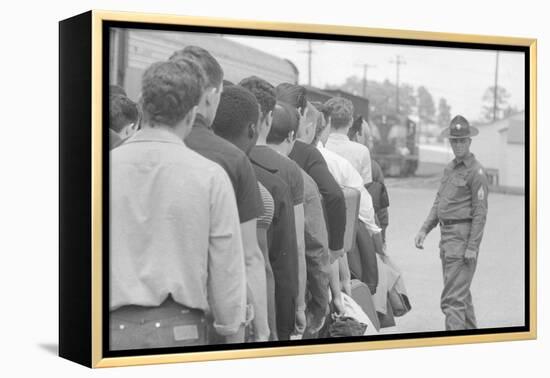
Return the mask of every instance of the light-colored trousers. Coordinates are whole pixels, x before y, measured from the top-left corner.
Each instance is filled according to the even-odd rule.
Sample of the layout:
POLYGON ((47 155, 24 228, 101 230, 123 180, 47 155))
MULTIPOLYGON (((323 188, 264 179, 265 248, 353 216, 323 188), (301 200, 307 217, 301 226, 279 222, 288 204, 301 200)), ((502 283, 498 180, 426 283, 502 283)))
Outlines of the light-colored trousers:
POLYGON ((444 287, 441 296, 441 309, 446 318, 445 323, 446 330, 453 330, 476 329, 477 325, 470 289, 477 263, 477 261, 470 263, 466 263, 464 259, 471 227, 471 223, 461 223, 447 226, 441 225, 440 255, 442 263, 444 287))

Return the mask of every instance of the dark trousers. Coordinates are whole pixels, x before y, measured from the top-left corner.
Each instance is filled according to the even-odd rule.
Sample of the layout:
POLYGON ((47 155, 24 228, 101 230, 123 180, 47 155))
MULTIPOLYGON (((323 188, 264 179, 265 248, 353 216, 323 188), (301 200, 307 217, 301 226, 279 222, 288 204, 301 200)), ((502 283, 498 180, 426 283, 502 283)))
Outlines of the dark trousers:
POLYGON ((110 330, 109 339, 110 350, 120 350, 174 347, 207 344, 207 323, 202 311, 188 308, 176 302, 169 296, 160 306, 152 307, 129 305, 110 312, 110 330))
POLYGON ((441 226, 440 256, 442 261, 444 287, 441 296, 441 308, 446 318, 445 322, 446 330, 454 330, 473 329, 477 328, 476 320, 470 287, 475 272, 477 261, 473 263, 466 263, 464 257, 470 232, 471 223, 461 223, 447 226, 441 226))

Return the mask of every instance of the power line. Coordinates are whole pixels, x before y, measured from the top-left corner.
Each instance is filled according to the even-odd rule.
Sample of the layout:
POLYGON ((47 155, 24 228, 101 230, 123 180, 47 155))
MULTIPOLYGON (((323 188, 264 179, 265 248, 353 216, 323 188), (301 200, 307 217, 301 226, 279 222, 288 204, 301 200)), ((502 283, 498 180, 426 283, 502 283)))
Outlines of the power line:
POLYGON ((495 73, 494 89, 493 110, 493 122, 495 122, 497 117, 498 105, 497 101, 498 91, 498 80, 499 60, 499 51, 496 52, 495 73))
POLYGON ((308 56, 308 85, 311 86, 312 84, 312 56, 314 52, 313 49, 313 44, 312 40, 308 40, 307 42, 308 46, 307 50, 303 50, 300 52, 306 53, 308 56))
POLYGON ((403 57, 399 56, 401 55, 396 55, 396 56, 395 60, 390 60, 390 63, 396 65, 396 106, 397 114, 401 113, 400 112, 399 101, 399 82, 400 66, 406 64, 406 62, 403 57))

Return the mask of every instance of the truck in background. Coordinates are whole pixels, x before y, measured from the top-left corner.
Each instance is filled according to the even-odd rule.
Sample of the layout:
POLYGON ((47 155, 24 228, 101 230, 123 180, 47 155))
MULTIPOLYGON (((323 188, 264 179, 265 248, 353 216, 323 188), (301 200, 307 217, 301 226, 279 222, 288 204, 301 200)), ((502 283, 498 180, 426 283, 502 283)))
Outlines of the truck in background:
POLYGON ((316 101, 325 102, 332 97, 341 97, 349 99, 354 104, 354 117, 355 121, 360 118, 366 120, 369 126, 372 139, 371 157, 380 164, 385 176, 405 176, 414 175, 418 167, 419 153, 417 138, 417 124, 412 119, 394 114, 370 114, 369 99, 338 89, 320 89, 310 86, 304 86, 307 91, 308 101, 316 101))
POLYGON ((373 145, 371 153, 372 157, 380 164, 385 176, 405 176, 414 175, 418 167, 419 155, 419 150, 417 140, 417 124, 409 118, 392 114, 377 114, 372 117, 369 123, 373 137, 373 145))

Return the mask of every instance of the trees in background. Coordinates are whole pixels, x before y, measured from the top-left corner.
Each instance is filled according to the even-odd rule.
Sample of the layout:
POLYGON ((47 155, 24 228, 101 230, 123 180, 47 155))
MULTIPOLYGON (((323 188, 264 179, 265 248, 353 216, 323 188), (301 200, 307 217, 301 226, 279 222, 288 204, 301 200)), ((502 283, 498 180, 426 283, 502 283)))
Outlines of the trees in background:
POLYGON ((482 108, 482 121, 491 122, 505 118, 519 111, 515 106, 510 105, 508 101, 510 97, 509 92, 503 86, 497 86, 497 90, 495 92, 495 86, 490 86, 485 91, 482 98, 483 103, 482 108))
POLYGON ((445 98, 440 98, 438 106, 437 124, 442 128, 443 128, 447 127, 450 123, 451 119, 451 106, 450 106, 445 98))

